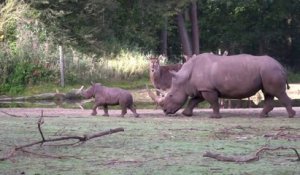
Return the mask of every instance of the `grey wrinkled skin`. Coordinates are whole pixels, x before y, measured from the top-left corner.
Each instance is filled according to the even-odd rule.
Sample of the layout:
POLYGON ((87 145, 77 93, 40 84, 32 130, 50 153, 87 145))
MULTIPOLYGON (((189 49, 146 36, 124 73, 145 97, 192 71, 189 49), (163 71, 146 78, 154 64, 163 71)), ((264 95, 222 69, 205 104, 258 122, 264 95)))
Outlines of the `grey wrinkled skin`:
POLYGON ((171 89, 165 98, 160 101, 162 108, 166 114, 172 114, 177 112, 183 105, 190 96, 190 100, 182 114, 189 116, 193 115, 193 109, 199 103, 205 100, 209 102, 213 109, 213 115, 210 117, 220 118, 218 98, 239 99, 249 97, 253 95, 261 89, 265 98, 264 106, 260 116, 265 118, 273 108, 273 101, 274 97, 277 97, 281 103, 285 106, 289 117, 294 117, 295 112, 292 108, 292 104, 291 99, 286 95, 287 79, 286 72, 279 62, 268 56, 254 56, 245 54, 228 56, 221 56, 205 53, 193 57, 186 62, 178 72, 172 72, 173 77, 171 89))
POLYGON ((96 115, 97 113, 97 107, 99 106, 103 106, 104 112, 103 116, 109 116, 108 111, 108 106, 113 105, 120 105, 122 110, 121 116, 123 117, 127 113, 127 109, 131 110, 135 117, 139 117, 139 114, 137 114, 136 110, 133 103, 133 98, 131 94, 131 93, 126 90, 119 88, 112 88, 103 86, 99 83, 95 83, 90 87, 82 92, 82 96, 86 98, 90 98, 94 97, 95 98, 95 102, 93 107, 93 111, 91 115, 96 115))
POLYGON ((176 72, 181 69, 182 64, 173 64, 169 65, 161 66, 159 62, 159 58, 155 57, 151 57, 153 58, 150 58, 149 69, 149 74, 152 85, 157 89, 164 90, 164 91, 170 88, 171 86, 172 76, 170 72, 171 71, 176 71, 176 72))

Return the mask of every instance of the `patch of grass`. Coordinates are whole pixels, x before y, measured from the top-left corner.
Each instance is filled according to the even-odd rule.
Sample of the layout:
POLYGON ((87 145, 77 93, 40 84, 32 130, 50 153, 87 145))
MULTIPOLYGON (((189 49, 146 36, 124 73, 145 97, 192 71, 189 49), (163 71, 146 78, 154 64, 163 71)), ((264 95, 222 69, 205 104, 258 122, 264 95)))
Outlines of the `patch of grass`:
MULTIPOLYGON (((62 87, 56 84, 47 83, 43 83, 43 84, 27 86, 22 93, 23 94, 18 94, 18 96, 27 96, 44 93, 49 93, 49 92, 53 93, 57 90, 60 92, 68 92, 74 89, 79 89, 83 84, 86 88, 90 86, 90 84, 84 84, 86 83, 81 84, 69 85, 62 87)), ((129 80, 110 81, 106 80, 100 81, 98 82, 101 83, 105 86, 112 87, 117 87, 130 90, 139 89, 145 89, 145 85, 147 84, 151 87, 148 77, 142 77, 142 78, 134 80, 128 81, 129 80)))
MULTIPOLYGON (((38 146, 30 148, 36 152, 42 152, 54 155, 71 155, 77 157, 66 159, 53 159, 23 154, 19 154, 11 161, 0 162, 0 172, 4 174, 19 174, 23 172, 27 174, 139 174, 279 174, 297 174, 300 170, 299 163, 291 161, 296 158, 292 151, 279 151, 263 154, 259 161, 243 164, 217 161, 213 159, 201 157, 205 151, 215 151, 229 155, 242 155, 251 153, 261 146, 268 145, 272 147, 283 146, 296 147, 300 145, 300 140, 272 139, 264 137, 264 133, 277 132, 283 125, 288 132, 294 128, 300 128, 299 118, 290 119, 285 117, 277 117, 265 119, 243 115, 235 115, 216 120, 205 117, 167 117, 157 114, 146 114, 138 119, 131 117, 119 118, 114 115, 110 117, 70 116, 46 118, 43 130, 46 137, 52 137, 64 135, 79 135, 106 130, 111 128, 124 127, 126 132, 111 135, 88 141, 84 144, 76 147, 38 146), (235 133, 227 137, 216 137, 216 133, 227 129, 235 133)), ((41 139, 36 127, 37 117, 21 118, 13 118, 1 115, 0 127, 1 155, 14 145, 18 145, 41 139)))
POLYGON ((150 80, 148 76, 149 75, 146 75, 138 79, 130 80, 121 80, 117 81, 101 80, 100 84, 101 83, 106 86, 111 87, 117 87, 125 89, 145 89, 146 83, 149 87, 153 87, 152 86, 150 82, 150 80))

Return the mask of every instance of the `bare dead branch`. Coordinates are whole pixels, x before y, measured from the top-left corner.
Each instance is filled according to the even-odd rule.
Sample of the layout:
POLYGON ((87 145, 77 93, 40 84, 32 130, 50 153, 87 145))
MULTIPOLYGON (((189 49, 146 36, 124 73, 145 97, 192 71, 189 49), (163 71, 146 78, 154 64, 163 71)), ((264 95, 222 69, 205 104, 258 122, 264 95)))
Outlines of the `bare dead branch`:
POLYGON ((42 157, 54 158, 59 159, 71 158, 80 159, 79 157, 64 155, 60 155, 56 156, 58 155, 53 155, 42 153, 38 153, 30 151, 24 149, 20 149, 21 152, 22 150, 22 152, 30 154, 35 155, 42 157))
POLYGON ((12 114, 10 114, 4 111, 0 111, 0 112, 9 116, 18 118, 23 117, 25 116, 16 115, 12 114))
POLYGON ((298 159, 295 161, 300 161, 300 156, 296 148, 288 147, 277 147, 275 148, 263 147, 259 149, 256 152, 249 155, 235 156, 229 156, 223 155, 219 153, 207 152, 202 156, 204 157, 208 157, 213 158, 220 161, 235 162, 239 163, 244 162, 249 162, 256 161, 260 159, 260 155, 265 152, 268 151, 285 150, 286 150, 290 149, 294 151, 297 156, 298 159))
POLYGON ((300 156, 296 148, 290 147, 286 147, 280 146, 282 147, 271 148, 267 147, 263 147, 257 151, 255 155, 258 157, 260 156, 258 155, 264 152, 269 151, 284 150, 288 150, 290 149, 294 151, 298 159, 295 161, 300 161, 300 156))
POLYGON ((1 157, 0 156, 0 161, 4 161, 7 160, 12 157, 15 156, 16 152, 15 148, 11 149, 5 156, 1 157))
MULTIPOLYGON (((111 134, 119 132, 123 132, 125 130, 122 128, 117 128, 115 129, 111 129, 107 131, 95 133, 93 134, 88 134, 81 136, 70 136, 62 137, 51 139, 47 139, 39 141, 34 142, 16 147, 10 150, 8 154, 3 157, 0 157, 0 161, 8 160, 9 158, 14 157, 18 150, 19 151, 23 151, 24 149, 25 148, 30 147, 34 145, 41 144, 48 142, 53 142, 69 140, 79 140, 72 145, 85 142, 94 138, 95 138, 111 134)), ((59 146, 64 146, 65 144, 61 145, 56 145, 59 146)), ((28 150, 27 152, 29 152, 28 150)))
POLYGON ((259 157, 251 155, 239 156, 226 156, 219 153, 207 152, 202 156, 204 157, 208 157, 213 158, 220 161, 235 162, 239 163, 242 162, 248 162, 255 161, 259 159, 259 157))
POLYGON ((57 145, 55 146, 60 146, 73 145, 83 143, 89 140, 107 135, 108 135, 119 132, 123 132, 124 130, 124 128, 120 128, 112 129, 106 131, 89 134, 86 134, 82 136, 66 136, 50 139, 45 139, 45 138, 41 129, 41 126, 44 122, 43 115, 43 111, 41 111, 41 116, 39 119, 37 123, 39 132, 42 138, 42 140, 18 146, 15 147, 10 150, 9 151, 5 156, 1 157, 0 156, 0 161, 8 160, 10 158, 16 155, 17 152, 20 151, 33 154, 39 155, 43 155, 47 157, 54 157, 59 158, 62 156, 50 156, 46 154, 33 153, 30 151, 23 149, 25 148, 33 146, 38 144, 42 144, 41 145, 48 142, 56 142, 70 140, 77 140, 77 141, 71 144, 65 144, 57 145))
POLYGON ((40 134, 42 138, 43 143, 45 140, 44 136, 41 129, 41 125, 44 123, 43 114, 43 109, 41 112, 41 116, 37 123, 38 125, 38 129, 40 134))

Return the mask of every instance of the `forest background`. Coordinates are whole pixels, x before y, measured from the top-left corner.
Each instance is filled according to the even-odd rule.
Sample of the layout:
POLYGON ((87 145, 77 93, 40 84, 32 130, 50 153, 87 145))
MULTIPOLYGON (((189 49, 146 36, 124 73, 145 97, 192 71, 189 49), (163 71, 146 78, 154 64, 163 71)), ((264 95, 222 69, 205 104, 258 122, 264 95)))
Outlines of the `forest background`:
POLYGON ((168 58, 166 63, 174 63, 181 62, 184 54, 188 55, 206 52, 221 53, 228 51, 229 55, 243 53, 258 55, 269 55, 275 58, 288 69, 290 82, 299 82, 300 64, 300 0, 194 0, 170 0, 166 1, 148 0, 47 0, 0 0, 0 95, 15 95, 23 93, 29 88, 36 87, 41 91, 48 91, 61 85, 60 63, 60 54, 63 55, 64 79, 64 86, 74 86, 92 81, 127 88, 138 88, 149 82, 147 56, 163 54, 168 58))

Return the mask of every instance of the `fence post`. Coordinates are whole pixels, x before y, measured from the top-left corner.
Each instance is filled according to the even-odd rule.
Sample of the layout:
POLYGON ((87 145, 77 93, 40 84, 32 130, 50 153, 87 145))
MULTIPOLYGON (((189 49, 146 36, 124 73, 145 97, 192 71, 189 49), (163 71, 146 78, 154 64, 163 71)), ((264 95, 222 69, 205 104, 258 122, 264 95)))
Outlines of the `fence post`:
POLYGON ((64 69, 65 65, 64 67, 64 60, 63 49, 62 45, 59 45, 59 52, 60 66, 60 75, 61 79, 60 77, 61 82, 61 86, 63 87, 65 86, 64 75, 64 71, 65 73, 64 69))

